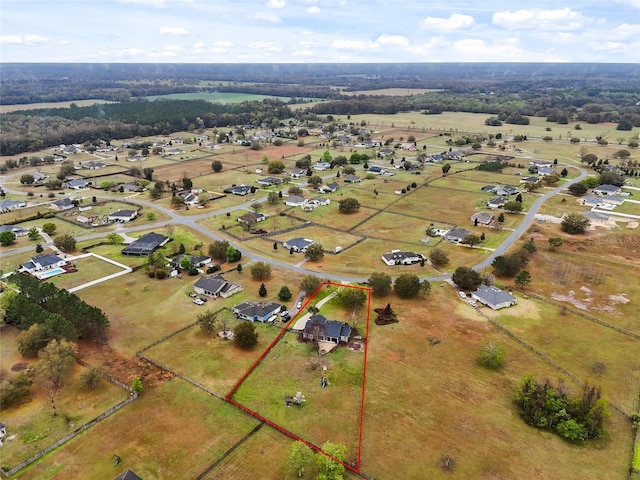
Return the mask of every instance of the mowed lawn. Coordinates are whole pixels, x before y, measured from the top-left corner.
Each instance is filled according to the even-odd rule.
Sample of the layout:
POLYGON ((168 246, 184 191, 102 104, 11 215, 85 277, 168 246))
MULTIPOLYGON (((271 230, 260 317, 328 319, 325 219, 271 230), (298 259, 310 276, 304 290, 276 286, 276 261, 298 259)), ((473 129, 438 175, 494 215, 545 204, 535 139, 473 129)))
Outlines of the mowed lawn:
MULTIPOLYGON (((259 322, 255 324, 258 332, 258 344, 254 349, 246 350, 238 348, 232 340, 224 340, 216 335, 208 336, 197 326, 192 327, 145 351, 145 355, 199 382, 219 394, 224 396, 253 364, 281 330, 277 327, 270 324, 263 324, 259 322), (175 354, 181 352, 180 356, 175 354)), ((230 310, 225 310, 218 314, 218 318, 225 321, 228 329, 233 330, 240 322, 230 310)))
POLYGON ((365 354, 342 347, 320 357, 314 352, 312 342, 301 342, 297 333, 290 332, 284 335, 233 395, 233 400, 280 426, 319 447, 326 441, 347 445, 347 460, 356 462, 359 434, 360 409, 361 403, 365 354), (283 399, 284 395, 293 395, 301 391, 307 399, 300 407, 286 405, 283 399), (328 366, 326 371, 313 366, 314 360, 328 366), (321 388, 320 381, 323 375, 329 383, 326 388, 321 388), (317 421, 334 417, 336 412, 340 412, 339 418, 331 421, 317 421))
POLYGON ((71 263, 79 270, 77 272, 67 273, 52 277, 46 280, 59 288, 69 289, 100 278, 122 271, 122 268, 93 256, 89 256, 75 260, 71 263))
MULTIPOLYGON (((449 478, 451 474, 441 471, 437 464, 442 455, 448 454, 458 460, 454 475, 463 478, 492 479, 535 478, 586 478, 613 479, 626 478, 631 457, 630 425, 626 419, 614 412, 606 424, 606 434, 603 439, 576 444, 564 441, 555 435, 532 428, 522 422, 513 403, 513 392, 525 374, 530 373, 541 380, 548 378, 554 382, 563 376, 533 354, 483 321, 465 318, 450 307, 456 300, 455 292, 446 286, 434 289, 426 301, 401 301, 392 296, 372 302, 372 307, 383 307, 388 301, 399 315, 399 323, 383 326, 371 324, 367 373, 362 471, 372 478, 449 478), (477 366, 476 359, 482 345, 491 340, 503 345, 507 354, 507 363, 502 371, 494 372, 477 366), (430 347, 429 338, 441 341, 430 347)), ((572 389, 578 387, 565 380, 572 389)))
POLYGON ((257 421, 226 402, 216 399, 178 378, 146 391, 138 399, 61 447, 49 456, 25 470, 19 478, 78 479, 95 479, 112 478, 128 469, 145 479, 195 478, 211 464, 222 457, 224 453, 257 425, 257 421), (121 457, 121 463, 114 467, 113 462, 114 453, 121 457))

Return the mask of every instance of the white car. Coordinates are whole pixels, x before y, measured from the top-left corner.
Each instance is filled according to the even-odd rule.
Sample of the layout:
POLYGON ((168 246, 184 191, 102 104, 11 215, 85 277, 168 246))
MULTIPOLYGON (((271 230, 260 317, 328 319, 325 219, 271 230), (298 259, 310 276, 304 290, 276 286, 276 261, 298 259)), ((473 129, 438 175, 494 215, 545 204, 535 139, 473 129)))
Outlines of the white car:
POLYGON ((201 300, 202 299, 197 298, 193 299, 193 303, 197 305, 201 306, 205 304, 206 303, 201 300))
POLYGON ((301 309, 302 307, 302 302, 298 302, 296 306, 297 309, 301 309))
POLYGON ((461 292, 458 292, 459 297, 462 299, 466 299, 466 294, 464 292, 460 291, 461 292))
POLYGON ((471 306, 475 308, 476 306, 477 308, 477 304, 475 300, 469 299, 471 300, 467 300, 467 303, 471 306))

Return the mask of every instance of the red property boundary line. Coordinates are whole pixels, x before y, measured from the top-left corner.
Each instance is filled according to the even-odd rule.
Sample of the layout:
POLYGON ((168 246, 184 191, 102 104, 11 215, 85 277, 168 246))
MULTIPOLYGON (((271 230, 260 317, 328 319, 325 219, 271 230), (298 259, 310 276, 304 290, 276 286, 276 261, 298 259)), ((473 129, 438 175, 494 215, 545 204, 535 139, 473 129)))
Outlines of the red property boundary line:
POLYGON ((315 451, 324 455, 336 462, 341 464, 347 469, 359 475, 361 466, 361 460, 365 395, 369 330, 370 318, 371 296, 370 288, 366 287, 340 284, 331 282, 323 282, 299 311, 297 315, 293 317, 253 364, 238 381, 227 394, 225 398, 228 402, 240 409, 295 440, 300 441, 315 451), (300 314, 315 297, 323 287, 328 285, 346 288, 353 288, 367 291, 367 308, 366 329, 364 345, 364 359, 363 374, 361 394, 361 402, 358 435, 358 439, 357 458, 355 466, 339 460, 325 452, 318 446, 304 439, 290 431, 253 411, 233 399, 235 393, 284 335, 288 331, 289 327, 297 318, 300 314))

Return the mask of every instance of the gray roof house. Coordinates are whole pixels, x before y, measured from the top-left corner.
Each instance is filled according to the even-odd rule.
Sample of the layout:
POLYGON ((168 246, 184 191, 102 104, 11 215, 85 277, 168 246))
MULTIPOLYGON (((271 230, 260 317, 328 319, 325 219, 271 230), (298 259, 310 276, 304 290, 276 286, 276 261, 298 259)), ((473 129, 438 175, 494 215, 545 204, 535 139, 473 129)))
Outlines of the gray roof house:
POLYGON ((130 221, 136 218, 138 214, 137 210, 119 210, 109 214, 107 218, 109 221, 125 223, 130 221))
POLYGON ((166 236, 153 232, 149 232, 125 247, 121 252, 123 255, 140 256, 149 255, 159 248, 167 244, 172 239, 166 236))
POLYGON ((241 285, 226 280, 220 275, 216 275, 209 277, 201 277, 194 285, 194 291, 198 294, 210 296, 214 298, 222 297, 223 298, 227 298, 243 289, 241 285))
POLYGON ((483 212, 475 212, 470 218, 471 222, 475 224, 478 223, 476 224, 489 225, 494 221, 494 215, 489 213, 483 212))
POLYGON ((598 197, 586 196, 578 199, 577 201, 582 205, 593 207, 595 207, 599 206, 602 202, 601 198, 598 197))
POLYGON ((263 221, 267 218, 263 213, 250 211, 244 214, 237 218, 238 222, 249 225, 263 221))
POLYGON ((582 215, 590 220, 592 226, 611 226, 615 223, 612 221, 610 216, 602 213, 591 211, 581 212, 582 215))
POLYGON ((283 247, 287 249, 292 250, 295 252, 300 252, 304 253, 310 245, 314 243, 314 241, 310 239, 299 237, 297 237, 283 242, 283 247))
POLYGON ((179 254, 171 258, 171 263, 177 266, 181 266, 181 264, 184 258, 188 258, 190 266, 201 267, 208 264, 212 261, 211 257, 204 255, 199 255, 179 254))
POLYGON ((66 210, 73 208, 75 206, 73 202, 68 198, 63 199, 52 202, 51 207, 52 208, 59 211, 66 210))
POLYGON ((290 206, 303 206, 307 203, 307 199, 301 196, 293 195, 291 195, 287 197, 285 201, 285 205, 290 206))
POLYGON ((423 259, 422 255, 411 252, 405 252, 398 250, 393 250, 390 252, 382 255, 381 257, 384 263, 388 265, 409 265, 413 264, 418 263, 423 259))
POLYGON ((63 185, 65 188, 74 189, 78 190, 81 189, 89 187, 92 183, 92 182, 82 179, 73 179, 64 183, 63 185))
POLYGON ((233 312, 241 319, 252 321, 256 321, 265 322, 281 311, 282 305, 276 302, 271 301, 267 303, 246 301, 237 305, 233 308, 233 312))
POLYGON ((300 168, 295 168, 291 170, 290 175, 291 177, 296 178, 306 176, 307 170, 308 169, 300 168))
POLYGON ((13 233, 16 237, 20 236, 24 236, 28 234, 28 231, 22 227, 21 227, 17 225, 0 225, 0 232, 9 231, 13 233))
POLYGON ((327 162, 316 162, 313 168, 315 169, 313 170, 323 171, 328 170, 331 166, 331 164, 327 162))
POLYGON ((346 175, 343 180, 348 183, 359 183, 361 182, 361 178, 356 175, 350 174, 348 175, 346 175))
POLYGON ((23 208, 27 206, 27 202, 22 200, 16 200, 6 199, 0 201, 0 212, 7 212, 14 209, 23 208))
POLYGON ((252 186, 241 185, 239 186, 235 186, 230 188, 230 193, 241 196, 244 196, 250 193, 251 193, 252 186))
POLYGON ((486 202, 487 208, 492 209, 497 209, 502 207, 507 203, 507 199, 504 197, 494 197, 486 202))
POLYGON ((610 195, 604 195, 600 198, 604 204, 615 205, 621 205, 625 202, 624 198, 618 197, 620 196, 610 195))
POLYGON ((445 239, 453 243, 461 243, 467 236, 471 234, 471 231, 463 228, 453 228, 447 232, 444 236, 445 239))
POLYGON ((318 188, 318 192, 323 193, 332 193, 336 192, 339 188, 339 184, 336 182, 330 182, 330 183, 323 185, 318 188))
POLYGON ((503 196, 507 196, 514 195, 518 193, 519 193, 519 189, 515 187, 507 185, 503 186, 498 186, 493 189, 493 191, 496 195, 503 196))
POLYGON ((352 331, 351 326, 346 323, 333 320, 328 320, 320 314, 316 314, 308 319, 302 332, 303 339, 314 340, 317 334, 317 341, 329 342, 336 344, 349 341, 352 331))
POLYGON ((472 298, 485 305, 486 305, 495 310, 511 306, 516 304, 516 298, 510 293, 504 291, 494 286, 480 285, 476 291, 471 293, 472 298))
POLYGON ((268 176, 269 177, 262 177, 256 181, 258 182, 257 183, 264 186, 271 186, 278 185, 282 183, 282 179, 268 176))
POLYGON ((622 192, 622 188, 615 185, 604 184, 594 188, 593 192, 598 195, 618 195, 622 192))
POLYGON ((24 272, 33 273, 37 271, 46 270, 58 267, 65 265, 67 261, 61 258, 56 255, 50 254, 38 255, 40 256, 33 257, 26 263, 21 265, 19 269, 20 272, 24 272))
POLYGON ((144 480, 132 471, 128 469, 127 470, 116 477, 115 480, 144 480))

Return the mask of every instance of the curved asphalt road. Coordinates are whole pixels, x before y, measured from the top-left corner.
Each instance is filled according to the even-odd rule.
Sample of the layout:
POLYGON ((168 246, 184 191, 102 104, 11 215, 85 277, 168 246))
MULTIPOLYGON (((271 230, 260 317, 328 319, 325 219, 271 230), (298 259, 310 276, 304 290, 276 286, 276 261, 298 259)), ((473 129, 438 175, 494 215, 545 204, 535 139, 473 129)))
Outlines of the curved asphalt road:
MULTIPOLYGON (((266 197, 257 198, 237 206, 192 216, 180 216, 170 209, 146 200, 136 198, 135 195, 123 198, 106 195, 91 195, 99 198, 112 200, 116 199, 125 200, 138 205, 156 209, 169 216, 170 220, 143 225, 119 228, 117 230, 125 233, 162 227, 171 224, 182 224, 213 240, 225 240, 224 238, 199 225, 196 222, 214 215, 224 215, 234 211, 247 209, 255 202, 265 201, 266 197)), ((536 199, 520 224, 491 254, 471 268, 481 270, 490 265, 494 258, 505 253, 510 246, 515 243, 533 221, 536 214, 542 203, 571 185, 584 179, 587 175, 587 171, 574 165, 565 165, 580 169, 579 176, 540 196, 536 199)), ((364 283, 368 279, 360 277, 322 273, 282 262, 242 249, 243 258, 248 258, 254 261, 263 261, 280 268, 303 274, 318 275, 331 280, 342 282, 364 283)), ((26 173, 22 172, 6 176, 0 183, 0 187, 6 192, 19 195, 27 195, 23 192, 6 188, 2 182, 26 173)), ((442 275, 420 277, 430 281, 442 281, 451 279, 451 274, 440 274, 442 275)), ((105 237, 105 232, 92 234, 79 236, 78 240, 83 241, 105 237)), ((15 249, 3 255, 11 255, 30 251, 34 248, 30 246, 15 249)), ((50 242, 42 245, 49 246, 50 242)))

